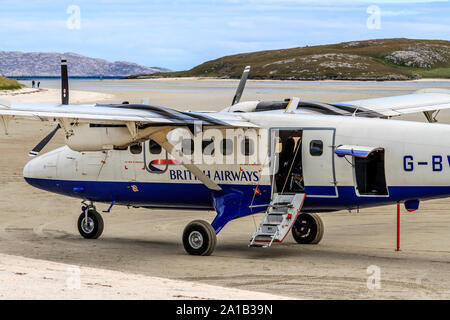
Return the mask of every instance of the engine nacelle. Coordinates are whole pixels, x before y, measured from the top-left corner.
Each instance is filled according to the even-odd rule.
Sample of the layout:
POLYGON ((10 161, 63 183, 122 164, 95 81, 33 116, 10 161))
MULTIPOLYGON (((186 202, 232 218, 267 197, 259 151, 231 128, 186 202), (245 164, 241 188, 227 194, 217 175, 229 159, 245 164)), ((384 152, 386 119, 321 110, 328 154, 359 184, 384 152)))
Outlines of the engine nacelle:
POLYGON ((73 133, 66 139, 66 143, 70 149, 81 152, 84 151, 99 151, 111 149, 118 147, 123 147, 133 143, 133 139, 126 125, 118 124, 95 124, 91 123, 89 124, 79 124, 71 126, 70 129, 73 133))

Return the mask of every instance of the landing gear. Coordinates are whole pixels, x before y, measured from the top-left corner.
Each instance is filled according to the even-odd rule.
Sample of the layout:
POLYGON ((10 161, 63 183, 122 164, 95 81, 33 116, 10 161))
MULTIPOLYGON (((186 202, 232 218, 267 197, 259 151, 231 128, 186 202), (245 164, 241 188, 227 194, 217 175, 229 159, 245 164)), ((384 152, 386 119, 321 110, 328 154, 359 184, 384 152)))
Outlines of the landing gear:
POLYGON ((216 244, 216 233, 212 226, 208 222, 201 220, 196 220, 189 223, 185 228, 183 234, 183 244, 185 249, 189 254, 194 255, 205 255, 203 256, 211 255, 215 248, 216 244))
POLYGON ((324 226, 320 216, 314 213, 301 213, 297 218, 292 228, 292 233, 293 237, 297 243, 302 244, 318 244, 321 240, 323 236, 324 230, 324 226))
POLYGON ((96 239, 100 237, 103 231, 104 227, 104 223, 102 217, 96 210, 95 206, 92 204, 83 206, 83 211, 79 217, 77 222, 79 232, 81 236, 87 239, 96 239))

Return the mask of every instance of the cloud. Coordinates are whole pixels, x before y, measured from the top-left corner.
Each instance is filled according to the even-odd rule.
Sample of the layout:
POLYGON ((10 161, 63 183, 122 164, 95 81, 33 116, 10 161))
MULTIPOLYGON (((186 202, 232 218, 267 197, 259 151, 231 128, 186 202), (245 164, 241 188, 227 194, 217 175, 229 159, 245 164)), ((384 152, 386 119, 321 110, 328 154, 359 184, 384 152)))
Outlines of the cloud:
POLYGON ((55 2, 48 0, 25 1, 0 0, 0 35, 3 50, 76 52, 110 60, 128 60, 149 66, 158 65, 176 69, 185 69, 207 60, 234 53, 340 42, 373 38, 401 37, 450 39, 448 12, 450 8, 449 1, 357 0, 332 1, 328 0, 309 1, 303 0, 194 0, 190 1, 184 0, 101 0, 97 1, 79 0, 70 0, 55 2), (66 26, 67 7, 73 3, 81 7, 81 30, 68 30, 66 26), (368 15, 366 10, 369 5, 374 3, 381 7, 381 30, 368 30, 366 26, 368 15))
POLYGON ((421 13, 419 11, 405 10, 394 11, 390 10, 381 10, 381 16, 390 17, 398 16, 411 15, 417 15, 421 13))

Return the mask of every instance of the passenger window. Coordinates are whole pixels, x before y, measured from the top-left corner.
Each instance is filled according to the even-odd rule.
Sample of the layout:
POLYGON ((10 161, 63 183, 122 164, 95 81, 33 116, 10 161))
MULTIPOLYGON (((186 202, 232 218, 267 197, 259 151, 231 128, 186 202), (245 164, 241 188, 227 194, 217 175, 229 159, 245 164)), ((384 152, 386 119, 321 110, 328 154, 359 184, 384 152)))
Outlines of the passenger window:
POLYGON ((242 141, 241 150, 242 154, 246 156, 250 156, 253 155, 254 151, 254 144, 253 140, 249 139, 250 138, 246 138, 242 141))
POLYGON ((141 154, 142 150, 142 144, 135 144, 130 146, 130 152, 133 154, 141 154))
POLYGON ((222 155, 231 155, 233 152, 233 140, 229 139, 223 139, 221 143, 221 151, 222 155))
POLYGON ((207 140, 203 140, 202 143, 202 151, 204 155, 214 155, 214 141, 211 139, 207 140))
POLYGON ((310 143, 310 154, 313 156, 321 156, 323 153, 323 142, 320 140, 312 140, 310 143))
POLYGON ((192 155, 194 151, 194 141, 191 139, 183 139, 182 142, 182 151, 183 155, 192 155))
POLYGON ((161 154, 162 149, 160 145, 156 142, 154 140, 150 140, 149 142, 150 148, 150 153, 153 154, 161 154))

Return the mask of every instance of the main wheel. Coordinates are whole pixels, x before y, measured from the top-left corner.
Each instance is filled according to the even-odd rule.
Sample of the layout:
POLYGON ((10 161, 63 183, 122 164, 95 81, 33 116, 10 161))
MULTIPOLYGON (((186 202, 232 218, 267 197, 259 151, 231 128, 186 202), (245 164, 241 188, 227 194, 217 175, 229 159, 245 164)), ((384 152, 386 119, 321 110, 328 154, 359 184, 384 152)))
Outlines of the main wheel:
POLYGON ((99 238, 103 231, 104 227, 104 223, 101 215, 96 211, 91 208, 88 212, 87 222, 86 219, 85 213, 81 214, 78 219, 78 224, 77 222, 79 232, 84 238, 89 239, 95 239, 99 238))
POLYGON ((185 249, 189 254, 194 255, 202 255, 206 256, 211 254, 214 250, 216 245, 216 235, 215 231, 212 227, 208 222, 201 220, 196 220, 189 223, 185 228, 183 234, 183 244, 185 249))
POLYGON ((301 213, 297 218, 292 228, 292 233, 293 237, 297 243, 304 244, 318 244, 321 240, 323 236, 324 230, 324 226, 320 216, 314 213, 301 213))

